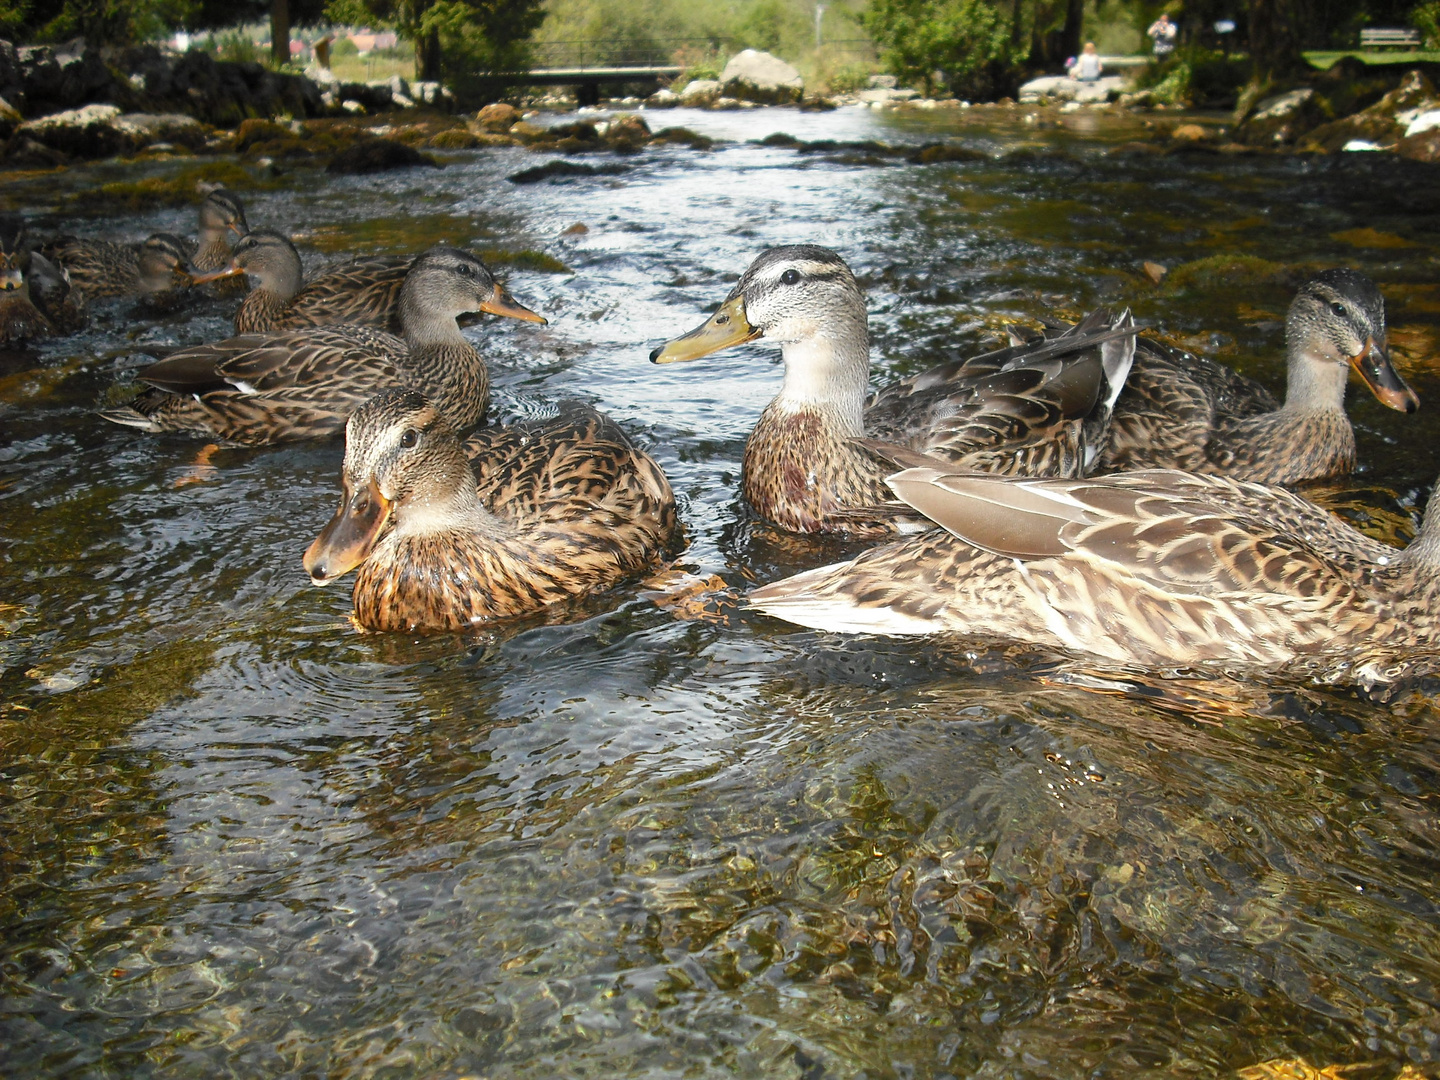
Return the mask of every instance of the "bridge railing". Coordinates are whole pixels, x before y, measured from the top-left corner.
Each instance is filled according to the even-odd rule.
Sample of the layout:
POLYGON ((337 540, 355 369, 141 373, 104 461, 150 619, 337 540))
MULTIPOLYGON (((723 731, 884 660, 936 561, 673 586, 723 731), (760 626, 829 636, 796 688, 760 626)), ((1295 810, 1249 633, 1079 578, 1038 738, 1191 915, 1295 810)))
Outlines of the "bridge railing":
MULTIPOLYGON (((633 40, 539 41, 531 43, 532 67, 537 70, 664 66, 673 65, 687 66, 708 56, 713 57, 737 50, 735 44, 719 38, 688 37, 657 39, 638 42, 633 40)), ((822 55, 833 58, 868 60, 875 58, 875 46, 867 39, 840 39, 822 42, 822 55)))

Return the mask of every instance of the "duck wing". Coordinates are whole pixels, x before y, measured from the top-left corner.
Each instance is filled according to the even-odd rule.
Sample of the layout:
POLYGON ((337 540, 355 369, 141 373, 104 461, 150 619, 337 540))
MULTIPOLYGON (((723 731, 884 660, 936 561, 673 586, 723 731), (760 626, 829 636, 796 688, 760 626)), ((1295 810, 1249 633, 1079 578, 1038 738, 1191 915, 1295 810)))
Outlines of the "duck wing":
POLYGON ((1129 311, 1117 316, 1101 308, 1055 338, 1026 342, 986 354, 941 365, 877 392, 867 406, 866 423, 869 436, 921 451, 969 471, 1031 475, 1080 475, 1098 456, 1107 433, 1110 410, 1130 368, 1135 330, 1129 311))
POLYGON ((410 256, 379 256, 354 260, 326 272, 304 286, 291 301, 283 320, 283 326, 295 328, 336 324, 364 325, 391 330, 399 329, 396 306, 403 281, 414 259, 410 256))
POLYGON ((1100 464, 1106 470, 1169 468, 1189 471, 1210 468, 1209 446, 1217 430, 1225 424, 1274 412, 1280 405, 1265 387, 1223 365, 1147 338, 1139 340, 1131 373, 1115 405, 1108 445, 1100 464))
POLYGON ((179 351, 139 372, 137 377, 151 388, 126 407, 104 411, 105 418, 149 431, 189 431, 239 443, 258 444, 329 436, 341 431, 350 413, 373 394, 404 380, 405 342, 383 332, 363 327, 332 327, 306 331, 243 335, 220 342, 179 351))

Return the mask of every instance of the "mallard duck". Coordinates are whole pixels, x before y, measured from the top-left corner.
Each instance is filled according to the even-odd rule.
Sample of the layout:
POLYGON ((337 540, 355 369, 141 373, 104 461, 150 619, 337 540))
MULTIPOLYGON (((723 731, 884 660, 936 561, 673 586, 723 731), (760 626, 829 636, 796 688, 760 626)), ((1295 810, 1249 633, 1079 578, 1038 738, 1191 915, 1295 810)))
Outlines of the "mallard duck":
MULTIPOLYGON (((399 275, 392 290, 388 279, 381 290, 378 278, 371 278, 371 288, 347 293, 338 286, 342 271, 330 272, 309 285, 302 285, 303 272, 300 257, 290 240, 278 232, 262 229, 250 233, 237 244, 233 256, 224 269, 196 277, 197 282, 240 272, 255 279, 255 287, 243 301, 234 319, 237 334, 270 330, 291 329, 330 324, 321 318, 332 314, 337 320, 355 325, 382 326, 392 321, 391 309, 398 308, 399 275), (339 320, 342 311, 352 309, 366 317, 353 320, 339 320), (387 307, 382 319, 372 306, 382 301, 387 307)), ((543 324, 547 320, 520 304, 491 275, 492 295, 481 310, 543 324)), ((405 256, 402 264, 407 267, 415 260, 405 256)))
POLYGON ((39 310, 33 302, 25 276, 20 269, 10 264, 9 258, 0 253, 0 343, 9 344, 51 335, 56 331, 48 318, 39 310))
POLYGON ((189 241, 173 234, 160 233, 152 235, 138 245, 65 236, 49 242, 41 250, 44 255, 64 267, 68 274, 71 286, 90 298, 136 296, 161 304, 176 298, 189 288, 192 278, 186 267, 194 250, 189 241))
POLYGON ((530 612, 565 599, 601 590, 657 561, 672 546, 678 528, 671 487, 657 463, 631 444, 615 423, 586 405, 567 402, 558 418, 480 432, 469 448, 478 454, 482 478, 478 483, 461 443, 440 412, 420 393, 397 388, 382 392, 359 408, 347 423, 342 499, 336 514, 304 554, 304 567, 318 586, 359 567, 354 593, 354 620, 364 628, 386 631, 458 631, 495 618, 530 612))
POLYGON ((54 327, 34 302, 24 269, 30 257, 25 221, 19 214, 0 214, 0 343, 8 344, 53 334, 54 327))
MULTIPOLYGON (((215 189, 207 195, 200 205, 198 247, 190 264, 203 274, 230 266, 233 238, 242 238, 250 231, 243 206, 237 195, 225 189, 215 189)), ((221 297, 235 297, 244 295, 249 289, 248 281, 242 275, 214 279, 212 289, 221 297)))
MULTIPOLYGON (((403 282, 414 259, 409 256, 375 256, 355 259, 328 270, 308 284, 303 284, 303 267, 298 253, 288 239, 273 230, 256 230, 253 244, 239 244, 227 266, 195 277, 196 283, 247 275, 257 278, 256 292, 264 291, 264 298, 248 298, 236 315, 236 330, 294 328, 342 324, 368 326, 399 332, 398 299, 403 282)), ((526 315, 543 322, 533 311, 526 315)))
POLYGON ((332 435, 342 430, 349 413, 380 390, 399 384, 425 391, 455 429, 464 432, 480 421, 489 403, 488 374, 482 356, 461 333, 456 320, 461 313, 484 310, 494 297, 495 283, 479 260, 458 249, 437 245, 416 259, 402 291, 400 302, 404 339, 368 327, 341 326, 237 336, 220 342, 182 350, 139 371, 138 378, 152 387, 128 406, 103 412, 106 419, 152 432, 186 431, 240 443, 259 444, 332 435))
POLYGON ((1109 449, 1101 463, 1105 469, 1174 468, 1278 484, 1289 484, 1347 474, 1355 467, 1356 442, 1344 405, 1348 369, 1352 366, 1383 405, 1409 414, 1419 407, 1418 397, 1393 368, 1387 352, 1384 300, 1374 282, 1357 270, 1339 269, 1322 272, 1303 285, 1287 312, 1288 378, 1284 404, 1279 406, 1265 388, 1223 366, 1142 339, 1131 374, 1114 408, 1109 449))
POLYGON ((1418 539, 1404 552, 1369 539, 1326 511, 1284 488, 1166 470, 1143 471, 1082 480, 1015 480, 957 474, 938 466, 906 469, 888 480, 899 497, 942 527, 873 549, 850 561, 810 571, 752 591, 749 606, 794 623, 826 630, 904 634, 956 631, 1007 638, 1150 665, 1187 664, 1210 660, 1274 664, 1352 644, 1384 650, 1439 645, 1440 502, 1433 500, 1418 539))
POLYGON ((804 245, 769 249, 752 263, 715 315, 699 327, 651 352, 653 363, 688 361, 761 336, 780 342, 786 373, 780 393, 766 408, 746 444, 742 472, 742 492, 758 515, 796 532, 841 532, 861 536, 885 535, 900 523, 889 513, 871 511, 891 500, 883 478, 894 469, 859 440, 869 437, 934 455, 970 471, 1048 475, 1078 475, 1098 451, 1104 420, 1128 368, 1134 330, 1128 313, 1117 318, 1097 311, 1065 337, 1034 345, 1024 345, 937 367, 868 396, 869 342, 864 295, 844 259, 826 248, 804 245))

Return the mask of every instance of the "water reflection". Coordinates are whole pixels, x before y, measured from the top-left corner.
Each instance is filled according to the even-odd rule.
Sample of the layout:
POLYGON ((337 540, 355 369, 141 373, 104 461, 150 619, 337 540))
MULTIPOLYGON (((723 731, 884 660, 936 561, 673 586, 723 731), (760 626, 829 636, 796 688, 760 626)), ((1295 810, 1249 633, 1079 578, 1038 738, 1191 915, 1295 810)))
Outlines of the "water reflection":
MULTIPOLYGON (((90 410, 116 378, 160 349, 223 334, 226 310, 207 301, 158 322, 112 308, 83 336, 0 357, 0 757, 5 777, 0 851, 0 1027, 10 1069, 28 1075, 638 1075, 1055 1077, 1217 1075, 1267 1057, 1399 1063, 1440 1061, 1434 685, 1420 680, 1387 705, 1292 677, 1095 672, 1062 658, 980 642, 845 640, 784 628, 719 599, 701 621, 625 590, 567 612, 460 639, 357 635, 344 591, 309 588, 298 555, 333 508, 338 445, 216 450, 104 428, 90 410)), ((552 319, 551 326, 478 325, 505 416, 571 394, 613 412, 673 477, 690 541, 681 567, 733 590, 852 553, 846 543, 783 536, 746 515, 736 490, 744 436, 780 380, 773 350, 735 350, 685 370, 648 365, 649 346, 697 321, 763 246, 809 240, 841 248, 869 290, 878 383, 982 344, 1005 322, 1124 301, 1158 329, 1277 385, 1289 291, 1313 264, 1355 264, 1383 282, 1404 375, 1433 401, 1435 185, 1423 167, 1364 155, 1318 160, 1110 154, 1134 134, 1134 121, 1095 116, 1093 137, 993 114, 898 116, 848 110, 813 118, 786 111, 655 116, 724 138, 951 139, 985 153, 975 161, 879 168, 748 143, 639 153, 622 174, 517 186, 504 178, 537 161, 520 149, 454 154, 445 170, 321 184, 309 169, 256 181, 249 219, 300 233, 310 265, 334 253, 448 240, 500 251, 545 250, 572 272, 508 271, 511 289, 552 319), (1147 258, 1182 278, 1156 287, 1140 272, 1147 258)), ((1353 393, 1363 474, 1321 494, 1376 535, 1405 537, 1436 473, 1433 409, 1405 418, 1353 393)), ((177 167, 139 163, 10 180, 5 193, 49 225, 95 234, 189 228, 193 209, 74 220, 66 199, 79 185, 177 167)))

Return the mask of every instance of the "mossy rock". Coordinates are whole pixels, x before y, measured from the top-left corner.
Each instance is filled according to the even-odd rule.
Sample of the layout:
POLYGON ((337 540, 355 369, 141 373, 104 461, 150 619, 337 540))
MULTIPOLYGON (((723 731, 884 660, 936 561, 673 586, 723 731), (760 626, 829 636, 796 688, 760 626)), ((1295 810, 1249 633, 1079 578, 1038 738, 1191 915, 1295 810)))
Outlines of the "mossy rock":
POLYGON ((232 147, 235 152, 242 154, 258 143, 271 143, 277 141, 293 141, 303 138, 309 132, 296 132, 289 127, 267 119, 247 119, 240 124, 234 136, 232 147))
POLYGON ((488 265, 495 266, 503 265, 522 270, 528 270, 542 273, 561 274, 574 273, 569 266, 546 253, 531 249, 524 249, 517 251, 507 251, 495 249, 487 249, 481 252, 481 257, 488 265))
POLYGON ((693 149, 708 150, 714 146, 715 140, 682 127, 667 127, 656 133, 651 142, 659 144, 675 143, 687 145, 693 149))
POLYGON ((434 158, 398 141, 384 138, 371 138, 357 142, 334 156, 325 169, 328 174, 360 175, 411 167, 422 166, 437 168, 442 166, 434 158))
POLYGON ((186 168, 167 177, 150 177, 136 182, 114 182, 76 193, 70 203, 86 210, 110 212, 119 210, 136 211, 197 204, 201 201, 200 184, 237 190, 255 189, 263 185, 250 172, 234 162, 208 162, 202 165, 186 168))
POLYGON ((1297 276, 1296 268, 1254 256, 1238 254, 1220 254, 1184 263, 1170 271, 1165 280, 1166 287, 1174 291, 1191 290, 1212 290, 1240 285, 1279 284, 1293 282, 1297 276))
POLYGON ((427 144, 431 149, 448 150, 458 150, 471 149, 484 145, 483 141, 476 135, 464 128, 455 128, 440 132, 430 137, 427 144))

